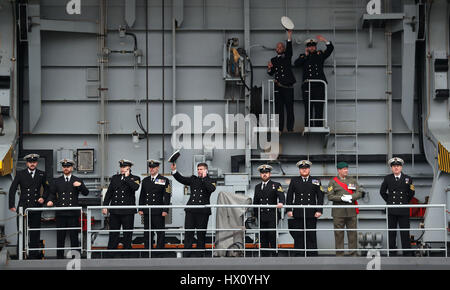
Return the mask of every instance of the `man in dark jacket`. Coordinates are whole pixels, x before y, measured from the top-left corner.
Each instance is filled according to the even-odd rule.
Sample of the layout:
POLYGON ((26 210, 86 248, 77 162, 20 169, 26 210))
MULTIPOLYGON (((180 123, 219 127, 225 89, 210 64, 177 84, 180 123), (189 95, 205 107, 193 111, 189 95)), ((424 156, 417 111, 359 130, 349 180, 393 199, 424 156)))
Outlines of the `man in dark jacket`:
MULTIPOLYGON (((110 206, 117 206, 136 205, 135 197, 135 193, 138 189, 140 185, 140 177, 131 174, 131 166, 134 164, 128 160, 119 160, 120 170, 120 174, 113 175, 104 198, 103 205, 110 206)), ((111 230, 120 230, 121 226, 125 230, 132 230, 134 227, 134 216, 136 212, 136 209, 110 209, 109 226, 111 230)), ((116 250, 120 240, 120 232, 110 232, 109 234, 108 249, 116 250)), ((124 249, 130 253, 132 238, 132 231, 126 231, 123 235, 123 243, 124 249)), ((103 209, 103 213, 105 216, 108 212, 107 209, 103 209)), ((131 257, 135 255, 128 254, 123 256, 131 257)), ((112 257, 117 255, 108 255, 112 257)))
MULTIPOLYGON (((49 190, 49 182, 45 173, 37 168, 38 160, 40 156, 37 154, 29 154, 24 157, 27 168, 21 171, 17 171, 9 190, 9 207, 11 211, 16 213, 15 197, 18 186, 20 186, 20 195, 18 207, 23 207, 24 214, 27 208, 38 207, 42 207, 43 202, 48 198, 49 190)), ((28 214, 28 225, 29 229, 40 228, 41 222, 41 211, 30 211, 28 214)), ((29 231, 29 248, 40 248, 40 231, 29 231)), ((41 251, 29 250, 29 259, 38 259, 41 257, 40 252, 41 251)), ((17 219, 17 225, 20 223, 17 219)))
POLYGON ((285 45, 281 42, 277 43, 276 50, 277 55, 270 60, 268 64, 268 74, 274 77, 275 88, 275 111, 279 116, 279 129, 281 133, 284 128, 284 108, 286 108, 287 119, 286 124, 287 130, 291 132, 294 127, 294 90, 293 85, 295 84, 296 80, 292 70, 292 61, 291 61, 293 53, 292 46, 292 30, 288 30, 288 38, 285 45))
MULTIPOLYGON (((216 188, 216 181, 208 176, 208 165, 205 163, 199 163, 197 166, 197 176, 193 175, 189 177, 182 176, 176 169, 176 164, 173 162, 171 166, 172 174, 177 181, 185 185, 190 186, 191 193, 187 205, 210 205, 210 197, 216 188)), ((186 208, 185 226, 186 232, 185 234, 184 249, 192 249, 192 246, 194 238, 194 231, 197 230, 197 249, 205 249, 205 245, 206 231, 211 210, 210 208, 186 208)), ((194 252, 185 252, 183 257, 189 257, 193 256, 194 252)), ((203 251, 198 251, 200 257, 205 257, 205 252, 203 251)))
MULTIPOLYGON (((47 204, 47 206, 66 207, 79 207, 79 194, 86 196, 90 193, 89 192, 84 183, 79 177, 72 175, 73 167, 75 163, 69 159, 64 159, 60 161, 64 174, 54 180, 50 187, 50 192, 47 204)), ((60 210, 55 212, 56 224, 57 228, 79 228, 81 214, 80 210, 60 210)), ((72 230, 57 230, 57 248, 65 248, 65 243, 66 233, 69 233, 72 248, 80 247, 79 242, 78 233, 81 231, 78 229, 74 229, 72 230)), ((57 250, 57 259, 64 259, 64 250, 57 250)))
MULTIPOLYGON (((258 167, 262 182, 255 186, 253 202, 254 205, 277 205, 277 208, 282 208, 285 201, 285 197, 283 189, 280 183, 270 180, 272 166, 265 164, 258 167)), ((267 229, 275 229, 280 218, 280 215, 275 208, 254 208, 255 216, 259 217, 260 239, 260 247, 262 256, 277 256, 275 248, 277 248, 276 231, 272 230, 264 230, 267 229), (267 250, 270 248, 275 250, 267 250)))
MULTIPOLYGON (((151 159, 147 161, 150 171, 150 176, 143 179, 139 200, 139 205, 169 205, 171 197, 171 187, 169 179, 159 174, 160 161, 151 159)), ((155 209, 151 209, 149 214, 149 209, 140 209, 139 214, 144 217, 144 230, 153 229, 157 229, 158 230, 165 229, 165 217, 169 214, 169 209, 165 208, 157 208, 155 209)), ((165 245, 165 231, 158 231, 156 234, 157 238, 156 247, 159 250, 164 249, 165 245)), ((155 232, 151 231, 150 236, 147 230, 144 234, 144 241, 145 249, 149 249, 149 245, 153 245, 153 237, 155 232)), ((153 258, 160 256, 161 252, 157 252, 152 254, 153 258)), ((149 257, 148 252, 144 252, 142 256, 149 257)))
MULTIPOLYGON (((309 160, 301 160, 296 164, 299 169, 300 175, 301 176, 292 178, 288 190, 286 204, 289 205, 323 205, 323 199, 324 195, 320 180, 310 176, 310 168, 312 164, 309 160)), ((293 209, 287 209, 287 216, 294 219, 288 220, 289 228, 294 229, 304 229, 306 224, 306 229, 316 229, 317 220, 322 214, 322 208, 319 207, 315 208, 309 208, 303 209, 299 208, 293 209)), ((291 234, 294 240, 294 249, 305 249, 305 242, 304 231, 291 231, 291 234)), ((306 231, 306 249, 317 249, 317 240, 315 231, 306 231)), ((318 255, 317 251, 308 251, 306 256, 316 256, 318 255)), ((294 256, 303 256, 304 252, 294 252, 294 256)))
POLYGON ((331 54, 334 48, 333 44, 322 36, 317 36, 317 40, 326 43, 326 51, 317 50, 317 41, 313 39, 309 39, 305 41, 306 48, 305 49, 305 53, 300 55, 294 63, 294 66, 303 68, 303 79, 302 88, 305 113, 305 127, 323 127, 324 125, 322 121, 312 121, 309 123, 309 118, 314 119, 323 119, 324 102, 311 102, 311 108, 308 107, 309 101, 324 100, 325 94, 325 87, 323 83, 313 82, 309 83, 309 80, 321 80, 327 82, 323 68, 324 62, 331 54), (311 116, 309 116, 309 111, 311 111, 311 116))
MULTIPOLYGON (((386 176, 384 179, 380 189, 380 195, 385 200, 387 205, 400 205, 409 204, 415 193, 415 189, 412 178, 402 172, 402 169, 404 162, 401 158, 395 157, 389 160, 388 163, 390 166, 393 173, 386 176)), ((397 229, 397 224, 402 229, 409 229, 410 225, 409 218, 410 212, 409 208, 390 208, 388 211, 388 229, 397 229)), ((408 230, 401 230, 400 233, 402 248, 405 249, 410 249, 411 247, 409 232, 408 230)), ((389 243, 390 255, 396 255, 396 238, 397 234, 396 231, 389 231, 389 243)), ((404 251, 403 256, 412 256, 413 252, 411 251, 404 251)))

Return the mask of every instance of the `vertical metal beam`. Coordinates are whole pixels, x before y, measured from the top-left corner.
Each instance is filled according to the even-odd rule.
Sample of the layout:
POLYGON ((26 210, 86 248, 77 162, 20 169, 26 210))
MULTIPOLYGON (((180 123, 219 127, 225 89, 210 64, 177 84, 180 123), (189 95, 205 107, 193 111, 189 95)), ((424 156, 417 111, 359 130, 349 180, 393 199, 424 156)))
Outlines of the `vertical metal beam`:
POLYGON ((173 17, 176 21, 176 26, 177 28, 181 26, 184 19, 184 0, 172 0, 173 2, 173 17))
MULTIPOLYGON (((388 114, 387 123, 387 145, 388 159, 392 158, 393 153, 392 144, 393 143, 392 138, 392 31, 391 22, 387 21, 385 27, 386 54, 386 88, 387 110, 387 116, 388 114)), ((386 0, 385 5, 386 13, 390 13, 390 6, 386 0)))
MULTIPOLYGON (((244 48, 250 58, 250 0, 244 0, 243 7, 244 15, 244 48)), ((245 162, 245 166, 246 172, 249 176, 250 180, 251 172, 251 144, 252 144, 251 140, 252 132, 250 132, 251 127, 249 122, 246 122, 246 126, 245 135, 246 141, 245 162)), ((249 96, 250 92, 247 92, 245 99, 245 113, 247 116, 250 112, 250 107, 249 96)))
POLYGON ((32 132, 40 118, 41 114, 41 46, 40 23, 40 5, 38 0, 31 0, 28 5, 29 28, 28 31, 28 43, 29 85, 29 131, 32 132))
POLYGON ((175 116, 176 112, 176 92, 177 94, 176 87, 176 37, 176 20, 175 16, 172 20, 172 117, 175 116))
POLYGON ((416 5, 405 5, 404 8, 405 17, 403 20, 403 28, 402 71, 402 91, 401 114, 410 131, 414 131, 414 125, 413 121, 414 117, 414 107, 415 61, 415 44, 417 36, 418 24, 413 24, 416 28, 413 32, 412 19, 417 19, 416 10, 416 5))
POLYGON ((177 92, 176 90, 177 86, 176 81, 176 29, 181 26, 184 18, 184 0, 173 0, 172 15, 173 13, 172 24, 172 116, 175 116, 176 112, 176 96, 177 92))
POLYGON ((24 244, 23 246, 24 236, 24 222, 23 207, 19 207, 18 232, 18 253, 19 260, 23 260, 23 250, 24 244))
POLYGON ((106 0, 100 0, 99 3, 100 18, 99 25, 99 53, 98 51, 100 70, 99 69, 100 77, 99 89, 100 107, 99 117, 100 142, 99 146, 101 165, 101 181, 100 179, 102 189, 105 188, 106 155, 106 124, 107 126, 106 117, 106 78, 105 65, 107 62, 107 56, 104 52, 106 45, 106 36, 107 32, 106 17, 106 0))
POLYGON ((136 0, 125 0, 125 20, 128 26, 129 27, 133 27, 136 17, 136 0))
MULTIPOLYGON (((163 160, 165 160, 165 4, 164 0, 162 0, 161 3, 162 14, 161 25, 162 32, 161 35, 161 49, 162 53, 161 57, 162 75, 162 83, 161 81, 162 89, 162 115, 161 120, 162 130, 162 134, 161 155, 163 160)), ((162 173, 165 173, 165 162, 162 162, 162 173)))

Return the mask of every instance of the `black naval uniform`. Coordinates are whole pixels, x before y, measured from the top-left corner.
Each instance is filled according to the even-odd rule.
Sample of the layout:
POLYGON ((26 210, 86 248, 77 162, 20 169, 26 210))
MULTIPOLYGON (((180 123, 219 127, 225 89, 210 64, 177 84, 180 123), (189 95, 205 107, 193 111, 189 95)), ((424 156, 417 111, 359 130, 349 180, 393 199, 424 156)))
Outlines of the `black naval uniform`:
MULTIPOLYGON (((190 186, 191 192, 187 205, 210 205, 210 197, 216 188, 216 181, 207 175, 204 179, 193 175, 190 177, 183 177, 177 170, 173 175, 176 180, 182 184, 190 186)), ((208 223, 209 215, 211 215, 211 208, 185 208, 186 215, 185 220, 185 229, 197 229, 197 249, 205 249, 205 244, 206 230, 208 223)), ((191 249, 194 239, 194 231, 186 231, 185 236, 184 249, 191 249)), ((196 252, 185 252, 183 256, 187 257, 191 256, 196 252)), ((199 254, 200 256, 204 256, 204 252, 199 254)))
MULTIPOLYGON (((131 174, 127 177, 121 174, 117 174, 112 177, 102 205, 120 206, 118 205, 136 205, 135 197, 135 193, 138 189, 140 184, 140 177, 131 174)), ((109 209, 110 216, 109 219, 109 225, 111 230, 120 230, 121 225, 124 230, 134 229, 134 216, 136 212, 136 209, 109 209)), ((108 249, 117 249, 120 239, 120 232, 110 232, 109 234, 108 249)), ((123 232, 123 241, 124 249, 131 249, 132 236, 132 232, 123 232)), ((129 254, 125 256, 133 256, 129 254)), ((115 256, 114 254, 109 256, 115 256)))
MULTIPOLYGON (((323 193, 320 180, 310 176, 304 178, 301 176, 292 178, 288 190, 286 204, 289 205, 323 205, 324 193, 323 193)), ((295 209, 286 209, 293 212, 293 219, 288 220, 288 226, 292 229, 304 229, 305 223, 307 229, 316 229, 317 218, 314 216, 316 212, 322 213, 322 208, 307 208, 305 209, 297 208, 295 209)), ((291 235, 294 240, 294 249, 305 249, 304 238, 304 231, 291 231, 291 235)), ((315 231, 307 231, 306 236, 306 249, 317 249, 317 240, 315 231)), ((308 251, 306 256, 317 256, 317 251, 308 251)), ((299 256, 305 253, 297 251, 293 253, 299 256)))
POLYGON ((292 131, 294 126, 294 92, 293 85, 295 84, 296 80, 292 70, 292 66, 291 61, 293 53, 292 50, 292 41, 286 40, 286 49, 284 53, 276 56, 271 59, 273 67, 267 71, 270 76, 274 76, 275 90, 275 111, 279 116, 279 130, 282 131, 284 127, 284 106, 286 109, 287 116, 286 125, 288 131, 292 131))
MULTIPOLYGON (((394 174, 390 174, 385 177, 380 189, 380 193, 382 197, 388 205, 400 205, 408 204, 414 195, 415 191, 412 178, 402 172, 400 177, 397 181, 394 174)), ((396 229, 398 224, 401 229, 410 228, 409 216, 410 212, 409 208, 390 208, 388 211, 388 229, 396 229)), ((411 247, 409 231, 400 231, 401 243, 403 249, 410 249, 411 247)), ((389 231, 389 249, 396 249, 396 231, 389 231)), ((404 256, 412 255, 412 251, 405 251, 404 256)))
MULTIPOLYGON (((62 175, 54 180, 54 181, 50 187, 50 192, 48 201, 52 201, 55 207, 79 207, 79 194, 86 196, 90 193, 81 179, 73 175, 67 180, 69 177, 62 175), (77 181, 82 184, 77 187, 72 185, 77 181)), ((79 210, 55 211, 56 224, 57 228, 72 228, 79 227, 79 220, 81 216, 81 212, 79 210)), ((66 233, 69 233, 71 243, 71 247, 79 247, 79 240, 78 236, 79 230, 57 230, 57 247, 61 248, 65 247, 65 243, 66 233)), ((64 250, 57 250, 57 256, 59 259, 64 258, 64 250)))
MULTIPOLYGON (((303 67, 303 81, 302 88, 305 113, 305 127, 308 127, 309 115, 308 107, 309 99, 309 93, 308 95, 309 86, 308 79, 318 79, 327 82, 323 68, 324 62, 331 54, 334 48, 333 44, 330 41, 326 46, 326 50, 324 51, 319 50, 307 56, 304 54, 300 54, 299 58, 293 63, 297 67, 303 67)), ((324 86, 322 83, 311 82, 311 100, 324 100, 325 95, 324 86)), ((324 102, 311 102, 311 113, 313 119, 323 119, 324 102)), ((323 122, 321 121, 311 121, 311 127, 323 127, 323 122)))
MULTIPOLYGON (((159 174, 153 179, 151 175, 143 179, 139 200, 139 205, 169 205, 171 197, 171 188, 169 179, 159 174)), ((156 209, 151 209, 150 211, 151 218, 149 218, 149 209, 139 209, 144 212, 144 229, 148 230, 149 228, 154 229, 165 229, 165 217, 161 215, 164 212, 168 213, 170 209, 164 208, 158 208, 156 209)), ((165 245, 165 233, 162 231, 157 231, 157 238, 156 249, 164 249, 165 245)), ((149 249, 149 245, 153 245, 153 237, 155 232, 144 232, 144 241, 145 249, 149 249), (148 239, 150 235, 152 239, 148 239)), ((148 253, 144 253, 145 256, 148 253)))
MULTIPOLYGON (((36 207, 43 207, 38 201, 41 197, 45 200, 48 198, 49 190, 49 183, 45 172, 35 169, 34 176, 30 173, 28 168, 24 170, 18 171, 10 187, 9 194, 9 208, 16 208, 18 213, 19 207, 23 207, 24 213, 27 208, 36 207), (19 184, 20 186, 20 194, 18 206, 15 206, 15 195, 19 184), (41 193, 41 186, 43 189, 42 196, 41 193)), ((40 228, 41 222, 41 211, 30 211, 28 214, 28 227, 31 229, 36 228, 40 228)), ((40 248, 40 231, 29 231, 29 248, 40 248)), ((39 251, 35 251, 29 250, 29 259, 36 259, 40 257, 39 251)), ((17 225, 19 225, 19 220, 17 220, 17 225)))
MULTIPOLYGON (((263 182, 260 183, 255 186, 253 205, 277 205, 277 202, 285 204, 285 196, 281 184, 268 179, 267 183, 262 190, 263 182)), ((280 213, 277 214, 275 208, 254 208, 254 215, 259 218, 259 225, 260 229, 266 229, 275 228, 280 218, 280 213)), ((276 231, 265 231, 261 230, 260 237, 261 248, 276 248, 277 245, 276 240, 276 231)), ((276 255, 276 251, 261 250, 261 255, 264 256, 276 255)))

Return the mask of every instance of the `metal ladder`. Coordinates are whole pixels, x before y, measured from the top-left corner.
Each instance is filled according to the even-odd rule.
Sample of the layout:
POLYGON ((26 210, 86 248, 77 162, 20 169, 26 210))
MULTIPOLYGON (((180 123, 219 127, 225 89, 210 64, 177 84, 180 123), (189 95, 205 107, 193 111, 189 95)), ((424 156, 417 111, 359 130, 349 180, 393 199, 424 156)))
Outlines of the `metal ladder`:
POLYGON ((349 169, 353 169, 350 174, 355 175, 358 181, 358 132, 357 128, 358 110, 358 50, 359 46, 358 39, 358 34, 359 12, 357 8, 358 0, 333 0, 334 4, 332 14, 334 48, 333 57, 334 91, 334 95, 335 155, 335 166, 340 160, 339 155, 355 155, 355 165, 349 163, 349 169), (337 32, 341 32, 346 31, 342 36, 337 36, 337 32), (347 35, 346 39, 342 39, 343 35, 347 35))
MULTIPOLYGON (((265 126, 257 127, 252 130, 251 134, 251 138, 257 138, 258 133, 265 133, 269 134, 273 132, 278 133, 279 129, 278 125, 275 119, 275 84, 273 79, 269 79, 267 82, 267 94, 265 91, 265 87, 263 82, 262 85, 261 114, 268 114, 267 122, 265 126), (266 93, 268 98, 266 100, 266 93)), ((256 158, 250 158, 252 168, 253 163, 264 163, 279 164, 281 172, 283 172, 280 161, 276 158, 265 153, 259 152, 260 156, 256 158)), ((250 154, 255 150, 251 149, 250 154)), ((254 151, 260 151, 258 148, 254 151)))

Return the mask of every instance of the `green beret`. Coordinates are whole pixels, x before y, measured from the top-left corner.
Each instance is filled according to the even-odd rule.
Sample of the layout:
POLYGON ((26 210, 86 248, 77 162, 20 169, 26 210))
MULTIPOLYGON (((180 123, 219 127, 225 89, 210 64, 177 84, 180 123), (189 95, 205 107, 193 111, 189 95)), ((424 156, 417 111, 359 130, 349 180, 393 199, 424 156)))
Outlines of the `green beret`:
POLYGON ((344 162, 341 162, 337 163, 337 169, 340 169, 345 168, 349 166, 348 163, 344 162))

